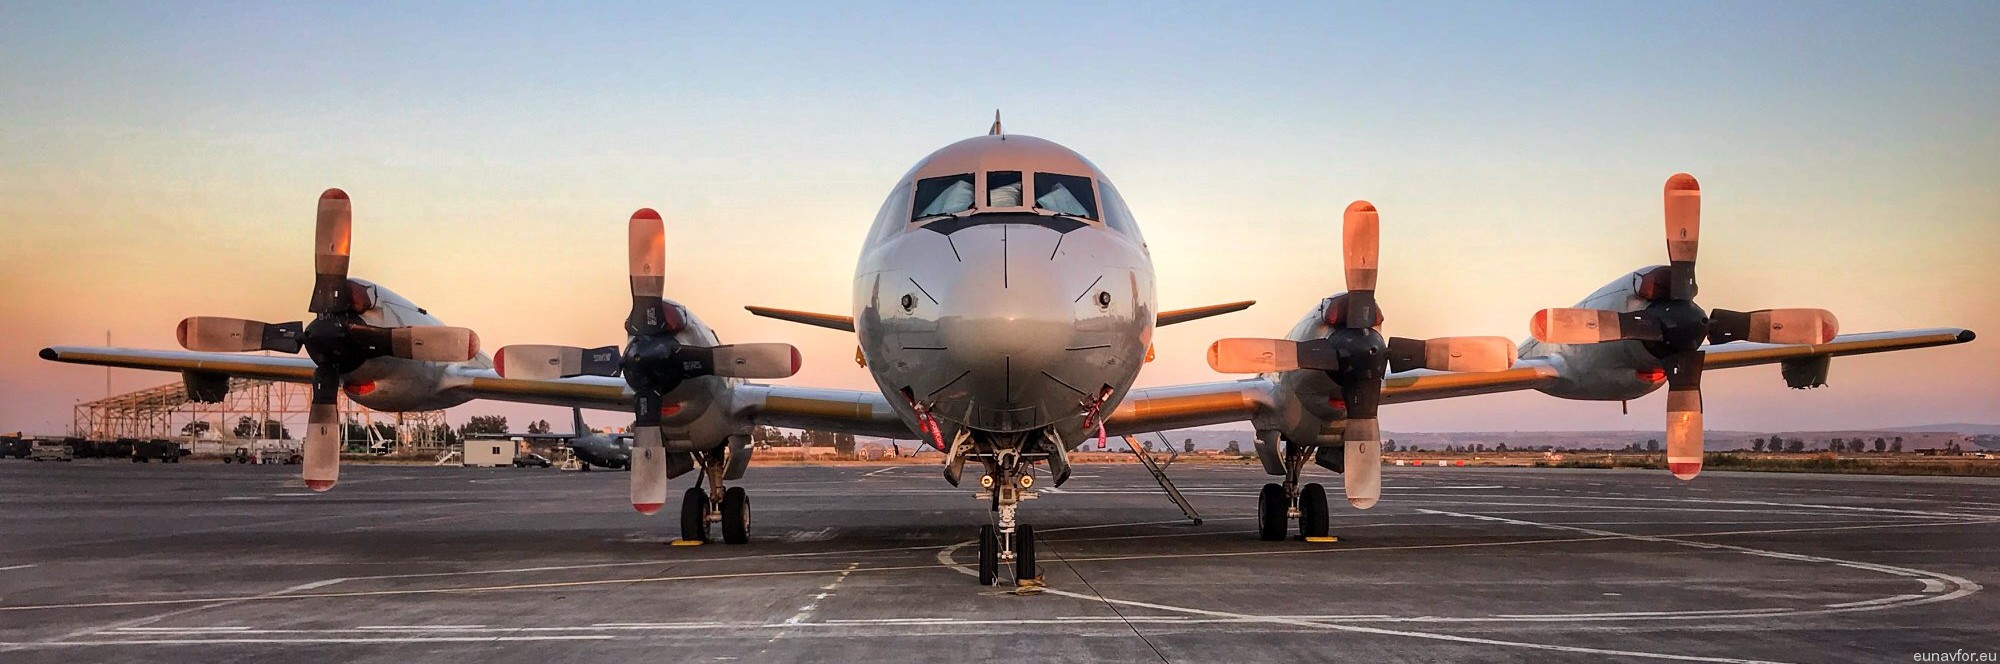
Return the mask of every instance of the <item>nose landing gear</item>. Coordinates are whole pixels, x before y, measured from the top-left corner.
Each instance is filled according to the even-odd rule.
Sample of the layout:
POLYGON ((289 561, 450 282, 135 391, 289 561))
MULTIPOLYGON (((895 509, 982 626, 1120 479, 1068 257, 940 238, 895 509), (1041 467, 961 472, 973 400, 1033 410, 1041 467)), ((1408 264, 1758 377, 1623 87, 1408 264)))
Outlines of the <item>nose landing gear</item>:
POLYGON ((1032 526, 1016 523, 1016 512, 1020 502, 1037 498, 1037 494, 1030 490, 1036 480, 1027 471, 1032 462, 1019 451, 1009 449, 986 455, 987 474, 980 479, 981 489, 977 498, 990 500, 995 523, 982 527, 979 545, 979 578, 982 585, 994 585, 998 579, 1001 565, 1012 562, 1016 587, 1039 588, 1042 582, 1035 555, 1035 545, 1032 526))

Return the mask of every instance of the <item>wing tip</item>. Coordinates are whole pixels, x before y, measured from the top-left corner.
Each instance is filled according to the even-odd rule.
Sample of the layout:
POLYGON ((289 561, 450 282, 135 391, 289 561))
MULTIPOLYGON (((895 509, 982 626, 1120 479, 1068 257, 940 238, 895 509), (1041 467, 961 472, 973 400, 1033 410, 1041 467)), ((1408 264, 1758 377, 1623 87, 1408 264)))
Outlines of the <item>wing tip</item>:
POLYGON ((58 352, 53 348, 42 348, 38 354, 41 359, 47 361, 56 361, 58 358, 58 352))

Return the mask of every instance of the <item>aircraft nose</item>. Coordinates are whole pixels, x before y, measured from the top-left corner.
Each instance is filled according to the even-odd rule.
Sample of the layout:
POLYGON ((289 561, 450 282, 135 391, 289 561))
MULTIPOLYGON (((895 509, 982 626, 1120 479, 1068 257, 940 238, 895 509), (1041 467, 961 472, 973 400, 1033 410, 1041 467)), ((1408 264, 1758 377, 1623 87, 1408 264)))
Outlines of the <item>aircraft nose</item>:
POLYGON ((1030 261, 1026 248, 1035 244, 1037 234, 1054 232, 1032 225, 1004 230, 988 227, 969 229, 958 234, 971 236, 958 240, 963 263, 957 280, 941 300, 938 332, 952 363, 962 374, 959 378, 975 409, 1018 409, 1026 406, 1064 357, 1076 325, 1072 295, 1060 280, 1061 272, 1047 267, 1047 249, 1030 261), (976 240, 978 248, 967 252, 967 240, 976 240))

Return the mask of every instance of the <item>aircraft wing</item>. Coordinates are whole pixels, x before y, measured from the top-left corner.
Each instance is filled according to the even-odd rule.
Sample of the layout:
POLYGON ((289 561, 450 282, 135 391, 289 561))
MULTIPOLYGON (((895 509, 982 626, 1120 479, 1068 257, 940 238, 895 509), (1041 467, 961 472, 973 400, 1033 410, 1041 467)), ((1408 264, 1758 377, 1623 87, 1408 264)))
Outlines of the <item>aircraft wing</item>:
MULTIPOLYGON (((862 435, 907 439, 920 438, 904 424, 879 392, 744 383, 731 394, 731 413, 763 425, 841 431, 862 435)), ((1276 384, 1265 376, 1240 380, 1134 389, 1105 422, 1108 434, 1119 435, 1244 421, 1272 411, 1279 398, 1276 384)), ((155 371, 197 371, 239 377, 299 383, 309 382, 314 365, 305 357, 86 347, 50 347, 40 353, 44 360, 155 371)), ((1806 345, 1735 343, 1707 347, 1706 368, 1717 369, 1769 364, 1817 356, 1837 357, 1971 342, 1974 333, 1956 327, 1839 335, 1826 344, 1806 345)), ((489 369, 453 368, 446 389, 470 398, 622 411, 630 409, 630 396, 622 379, 597 377, 545 380, 505 379, 489 369)), ((1479 395, 1543 387, 1562 380, 1559 366, 1545 358, 1528 358, 1505 372, 1465 373, 1420 370, 1389 375, 1382 395, 1386 404, 1479 395)))
MULTIPOLYGON (((1279 398, 1276 383, 1264 377, 1241 380, 1134 389, 1106 421, 1107 434, 1119 435, 1247 421, 1261 414, 1272 415, 1279 398)), ((1721 369, 1778 363, 1810 357, 1830 357, 1896 351, 1971 342, 1973 332, 1950 327, 1838 335, 1828 343, 1811 345, 1740 343, 1706 346, 1705 369, 1721 369)), ((1418 370, 1390 375, 1385 381, 1383 403, 1404 403, 1538 388, 1554 384, 1563 379, 1559 366, 1546 357, 1522 359, 1505 372, 1465 373, 1418 370)))
POLYGON ((290 355, 268 356, 232 353, 173 351, 116 348, 59 346, 41 349, 40 357, 45 360, 69 363, 157 371, 198 371, 254 379, 310 384, 314 366, 310 358, 290 355))

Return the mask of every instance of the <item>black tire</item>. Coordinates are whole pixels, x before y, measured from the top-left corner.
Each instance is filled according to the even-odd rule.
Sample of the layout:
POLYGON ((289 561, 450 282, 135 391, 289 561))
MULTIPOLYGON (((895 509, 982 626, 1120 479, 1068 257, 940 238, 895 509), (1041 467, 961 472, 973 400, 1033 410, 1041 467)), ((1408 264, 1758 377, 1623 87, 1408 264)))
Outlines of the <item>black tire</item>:
POLYGON ((681 509, 681 540, 704 542, 708 541, 708 528, 705 518, 708 501, 707 493, 698 487, 691 487, 685 492, 681 509))
POLYGON ((226 464, 230 464, 234 463, 234 459, 231 457, 224 457, 223 462, 226 464))
POLYGON ((995 527, 989 524, 981 527, 979 543, 978 569, 979 583, 983 586, 990 586, 994 584, 998 574, 998 546, 997 535, 995 527))
POLYGON ((1035 544, 1032 527, 1027 525, 1017 525, 1015 537, 1015 578, 1017 585, 1022 581, 1034 579, 1039 577, 1035 551, 1035 544))
POLYGON ((1260 492, 1258 507, 1259 538, 1264 541, 1281 541, 1285 539, 1288 528, 1288 519, 1289 501, 1282 486, 1276 483, 1266 483, 1260 492))
POLYGON ((580 472, 589 472, 591 468, 591 464, 587 463, 580 463, 580 472))
POLYGON ((1317 483, 1309 483, 1303 487, 1300 497, 1300 509, 1301 513, 1299 527, 1301 535, 1307 537, 1326 537, 1329 533, 1329 512, 1326 492, 1323 486, 1317 483))
POLYGON ((751 522, 751 512, 746 490, 741 487, 729 487, 725 492, 721 507, 723 539, 725 543, 734 545, 747 544, 751 522))

